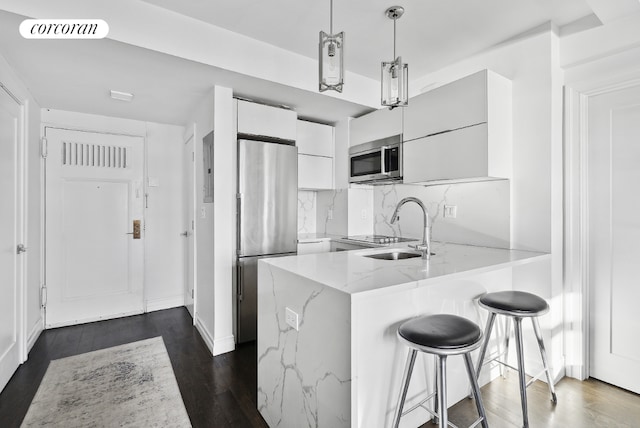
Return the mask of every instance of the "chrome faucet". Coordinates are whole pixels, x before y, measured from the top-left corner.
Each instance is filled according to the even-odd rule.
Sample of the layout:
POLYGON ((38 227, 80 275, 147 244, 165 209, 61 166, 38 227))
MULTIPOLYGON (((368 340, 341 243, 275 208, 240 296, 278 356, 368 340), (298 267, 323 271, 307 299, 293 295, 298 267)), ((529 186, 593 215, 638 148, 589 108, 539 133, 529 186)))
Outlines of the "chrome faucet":
POLYGON ((408 246, 422 252, 422 259, 429 260, 431 254, 430 250, 431 246, 430 241, 430 221, 428 212, 422 201, 414 197, 405 197, 397 205, 391 219, 391 224, 395 223, 398 219, 398 214, 401 207, 408 202, 414 202, 419 205, 423 212, 424 219, 423 222, 424 227, 422 240, 422 244, 416 245, 410 245, 408 246))

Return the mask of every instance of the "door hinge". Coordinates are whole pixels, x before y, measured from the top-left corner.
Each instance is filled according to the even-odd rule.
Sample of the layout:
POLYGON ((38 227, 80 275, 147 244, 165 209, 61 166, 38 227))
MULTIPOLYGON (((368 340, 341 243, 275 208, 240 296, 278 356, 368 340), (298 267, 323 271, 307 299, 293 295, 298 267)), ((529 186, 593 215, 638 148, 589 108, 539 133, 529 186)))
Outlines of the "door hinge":
POLYGON ((48 298, 47 292, 47 288, 45 284, 43 284, 41 290, 41 307, 46 307, 47 303, 47 296, 48 298))
POLYGON ((45 159, 47 158, 48 150, 48 145, 46 137, 42 137, 41 140, 41 157, 45 159))
POLYGON ((191 298, 193 301, 194 297, 194 289, 192 289, 191 292, 191 298))
POLYGON ((192 162, 195 162, 195 152, 192 152, 192 162))

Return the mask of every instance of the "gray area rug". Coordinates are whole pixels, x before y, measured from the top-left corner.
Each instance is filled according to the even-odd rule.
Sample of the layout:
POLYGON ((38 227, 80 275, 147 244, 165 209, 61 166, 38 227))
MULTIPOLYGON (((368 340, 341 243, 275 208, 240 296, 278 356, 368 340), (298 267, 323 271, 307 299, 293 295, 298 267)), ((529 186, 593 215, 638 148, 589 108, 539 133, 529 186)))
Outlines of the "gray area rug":
POLYGON ((48 368, 23 422, 22 427, 191 427, 162 337, 157 337, 128 344, 52 361, 48 368))

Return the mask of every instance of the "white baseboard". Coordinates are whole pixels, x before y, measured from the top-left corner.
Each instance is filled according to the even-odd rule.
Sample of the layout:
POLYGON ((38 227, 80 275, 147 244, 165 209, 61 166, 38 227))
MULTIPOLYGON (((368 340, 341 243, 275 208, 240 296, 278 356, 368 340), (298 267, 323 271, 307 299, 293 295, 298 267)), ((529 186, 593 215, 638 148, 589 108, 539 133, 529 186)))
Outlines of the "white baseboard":
POLYGON ((180 294, 182 295, 178 295, 165 298, 146 300, 146 312, 152 312, 167 309, 184 306, 184 295, 180 294))
POLYGON ((195 324, 194 322, 196 328, 200 334, 211 354, 213 355, 214 343, 212 336, 208 330, 201 321, 196 312, 195 320, 195 324))
POLYGON ((44 330, 44 323, 42 318, 40 317, 34 325, 31 330, 28 334, 27 341, 27 354, 30 352, 40 335, 44 330))
POLYGON ((213 346, 213 350, 212 354, 215 356, 230 352, 235 350, 235 340, 233 335, 231 335, 226 337, 214 340, 213 346))
POLYGON ((102 316, 94 317, 90 317, 77 320, 65 321, 64 322, 48 323, 46 326, 47 329, 63 327, 94 322, 114 319, 143 314, 145 312, 142 310, 136 310, 134 311, 119 313, 110 314, 102 316))

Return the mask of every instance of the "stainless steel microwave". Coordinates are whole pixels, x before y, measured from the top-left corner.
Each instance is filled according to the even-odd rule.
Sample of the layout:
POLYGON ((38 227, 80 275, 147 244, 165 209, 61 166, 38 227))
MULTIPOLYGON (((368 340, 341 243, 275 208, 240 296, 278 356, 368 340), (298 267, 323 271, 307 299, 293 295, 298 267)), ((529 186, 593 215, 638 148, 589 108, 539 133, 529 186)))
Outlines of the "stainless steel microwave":
POLYGON ((349 155, 350 175, 349 182, 354 183, 383 183, 402 179, 402 134, 354 146, 349 149, 349 155))

